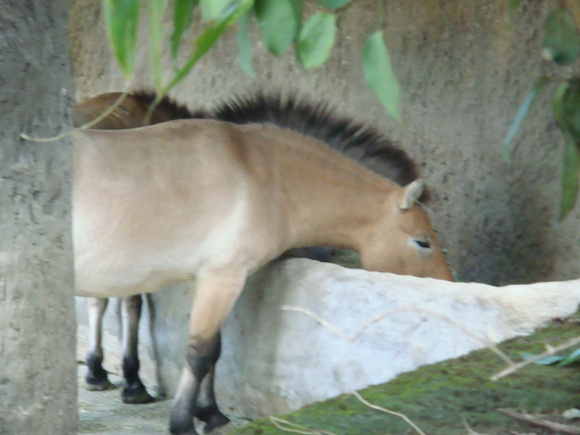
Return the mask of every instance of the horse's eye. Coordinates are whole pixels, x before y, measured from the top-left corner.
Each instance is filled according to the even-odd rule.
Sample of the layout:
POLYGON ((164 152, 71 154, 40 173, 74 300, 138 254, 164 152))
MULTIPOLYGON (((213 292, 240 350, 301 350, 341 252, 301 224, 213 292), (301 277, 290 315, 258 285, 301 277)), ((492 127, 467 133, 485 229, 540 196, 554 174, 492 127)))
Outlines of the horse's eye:
POLYGON ((424 249, 431 249, 431 246, 429 240, 425 239, 413 239, 413 243, 415 243, 419 248, 424 249))

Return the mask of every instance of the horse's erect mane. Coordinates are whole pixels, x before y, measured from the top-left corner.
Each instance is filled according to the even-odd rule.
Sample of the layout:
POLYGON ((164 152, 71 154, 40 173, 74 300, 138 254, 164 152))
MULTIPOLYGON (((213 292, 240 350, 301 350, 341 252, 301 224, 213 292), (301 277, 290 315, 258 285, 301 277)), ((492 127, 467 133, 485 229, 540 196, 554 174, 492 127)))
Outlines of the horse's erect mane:
MULTIPOLYGON (((404 151, 397 147, 393 142, 373 128, 348 118, 336 115, 332 107, 324 103, 312 103, 294 94, 284 98, 281 94, 256 93, 252 95, 224 102, 211 112, 214 117, 220 120, 236 123, 271 123, 283 128, 290 129, 315 138, 356 161, 375 172, 401 185, 406 185, 419 177, 417 166, 404 151)), ((421 199, 426 200, 426 196, 421 199)))
MULTIPOLYGON (((348 118, 336 115, 330 105, 323 103, 313 103, 294 94, 284 97, 279 93, 268 94, 259 92, 248 96, 235 98, 221 103, 213 110, 192 112, 167 97, 163 98, 157 108, 169 114, 176 114, 175 119, 184 118, 211 118, 239 124, 254 123, 269 123, 310 136, 323 142, 333 149, 356 161, 371 170, 403 186, 408 184, 420 176, 416 165, 407 154, 386 137, 373 128, 348 118)), ((133 94, 142 101, 151 104, 155 98, 155 93, 140 91, 133 94)), ((426 191, 421 198, 424 203, 429 199, 426 191)))

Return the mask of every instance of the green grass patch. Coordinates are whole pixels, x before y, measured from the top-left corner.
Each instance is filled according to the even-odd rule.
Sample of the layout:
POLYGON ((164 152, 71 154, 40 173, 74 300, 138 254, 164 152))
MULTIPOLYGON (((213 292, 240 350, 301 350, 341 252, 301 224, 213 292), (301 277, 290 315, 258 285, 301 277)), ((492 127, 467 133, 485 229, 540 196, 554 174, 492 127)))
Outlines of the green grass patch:
MULTIPOLYGON (((427 434, 464 435, 467 431, 464 421, 475 431, 484 433, 507 434, 513 431, 524 433, 532 431, 539 434, 548 433, 504 416, 495 410, 499 408, 513 408, 532 413, 549 414, 580 406, 580 368, 577 363, 567 367, 544 366, 533 364, 512 375, 494 382, 488 378, 505 368, 505 363, 488 349, 473 352, 466 356, 423 367, 413 372, 402 374, 391 382, 361 390, 360 394, 371 403, 406 415, 427 434)), ((323 430, 339 435, 370 434, 416 434, 401 418, 371 409, 358 401, 353 395, 349 394, 307 406, 296 412, 279 417, 310 430, 323 430)), ((580 326, 572 322, 556 322, 531 336, 512 339, 499 346, 514 362, 522 361, 521 353, 542 353, 546 343, 557 345, 580 334, 580 326)), ((284 433, 267 419, 260 419, 246 427, 235 430, 232 434, 261 435, 284 433)))

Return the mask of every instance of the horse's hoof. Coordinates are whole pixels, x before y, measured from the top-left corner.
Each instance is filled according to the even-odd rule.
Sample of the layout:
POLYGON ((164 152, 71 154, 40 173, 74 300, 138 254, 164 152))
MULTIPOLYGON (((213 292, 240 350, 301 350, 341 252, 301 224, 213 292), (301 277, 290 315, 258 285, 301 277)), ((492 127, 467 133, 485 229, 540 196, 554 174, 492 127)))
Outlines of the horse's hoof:
POLYGON ((116 388, 115 387, 115 385, 111 383, 107 378, 98 380, 86 378, 86 389, 90 391, 103 391, 116 388))
POLYGON ((188 422, 181 422, 177 423, 174 421, 170 421, 170 426, 169 430, 172 435, 199 435, 194 426, 192 422, 186 421, 188 422))
POLYGON ((209 434, 217 429, 221 428, 231 422, 225 415, 221 413, 218 409, 217 412, 212 415, 206 422, 204 429, 204 434, 209 434))
POLYGON ((127 404, 145 404, 150 403, 156 401, 146 390, 144 386, 141 384, 133 387, 127 387, 123 388, 122 395, 122 401, 127 404))

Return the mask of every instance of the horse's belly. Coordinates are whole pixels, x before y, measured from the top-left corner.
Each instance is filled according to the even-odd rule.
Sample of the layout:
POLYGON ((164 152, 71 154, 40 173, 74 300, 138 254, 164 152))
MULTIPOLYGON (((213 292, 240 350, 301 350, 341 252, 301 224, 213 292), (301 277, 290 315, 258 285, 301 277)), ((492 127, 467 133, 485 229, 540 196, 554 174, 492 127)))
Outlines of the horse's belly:
POLYGON ((75 257, 75 293, 79 296, 110 297, 121 296, 127 296, 140 293, 154 292, 173 283, 191 280, 194 276, 199 263, 198 259, 190 257, 181 259, 177 261, 163 261, 169 259, 162 252, 155 256, 139 255, 117 255, 111 254, 104 256, 89 250, 79 252, 75 257))
POLYGON ((245 259, 248 251, 240 237, 240 227, 231 214, 220 221, 215 222, 215 228, 207 228, 201 225, 197 228, 175 228, 156 234, 151 231, 144 231, 141 237, 128 237, 126 232, 116 230, 111 226, 93 227, 78 219, 74 225, 76 295, 102 297, 127 296, 139 293, 154 292, 173 283, 192 280, 200 269, 209 268, 247 267, 245 259))

